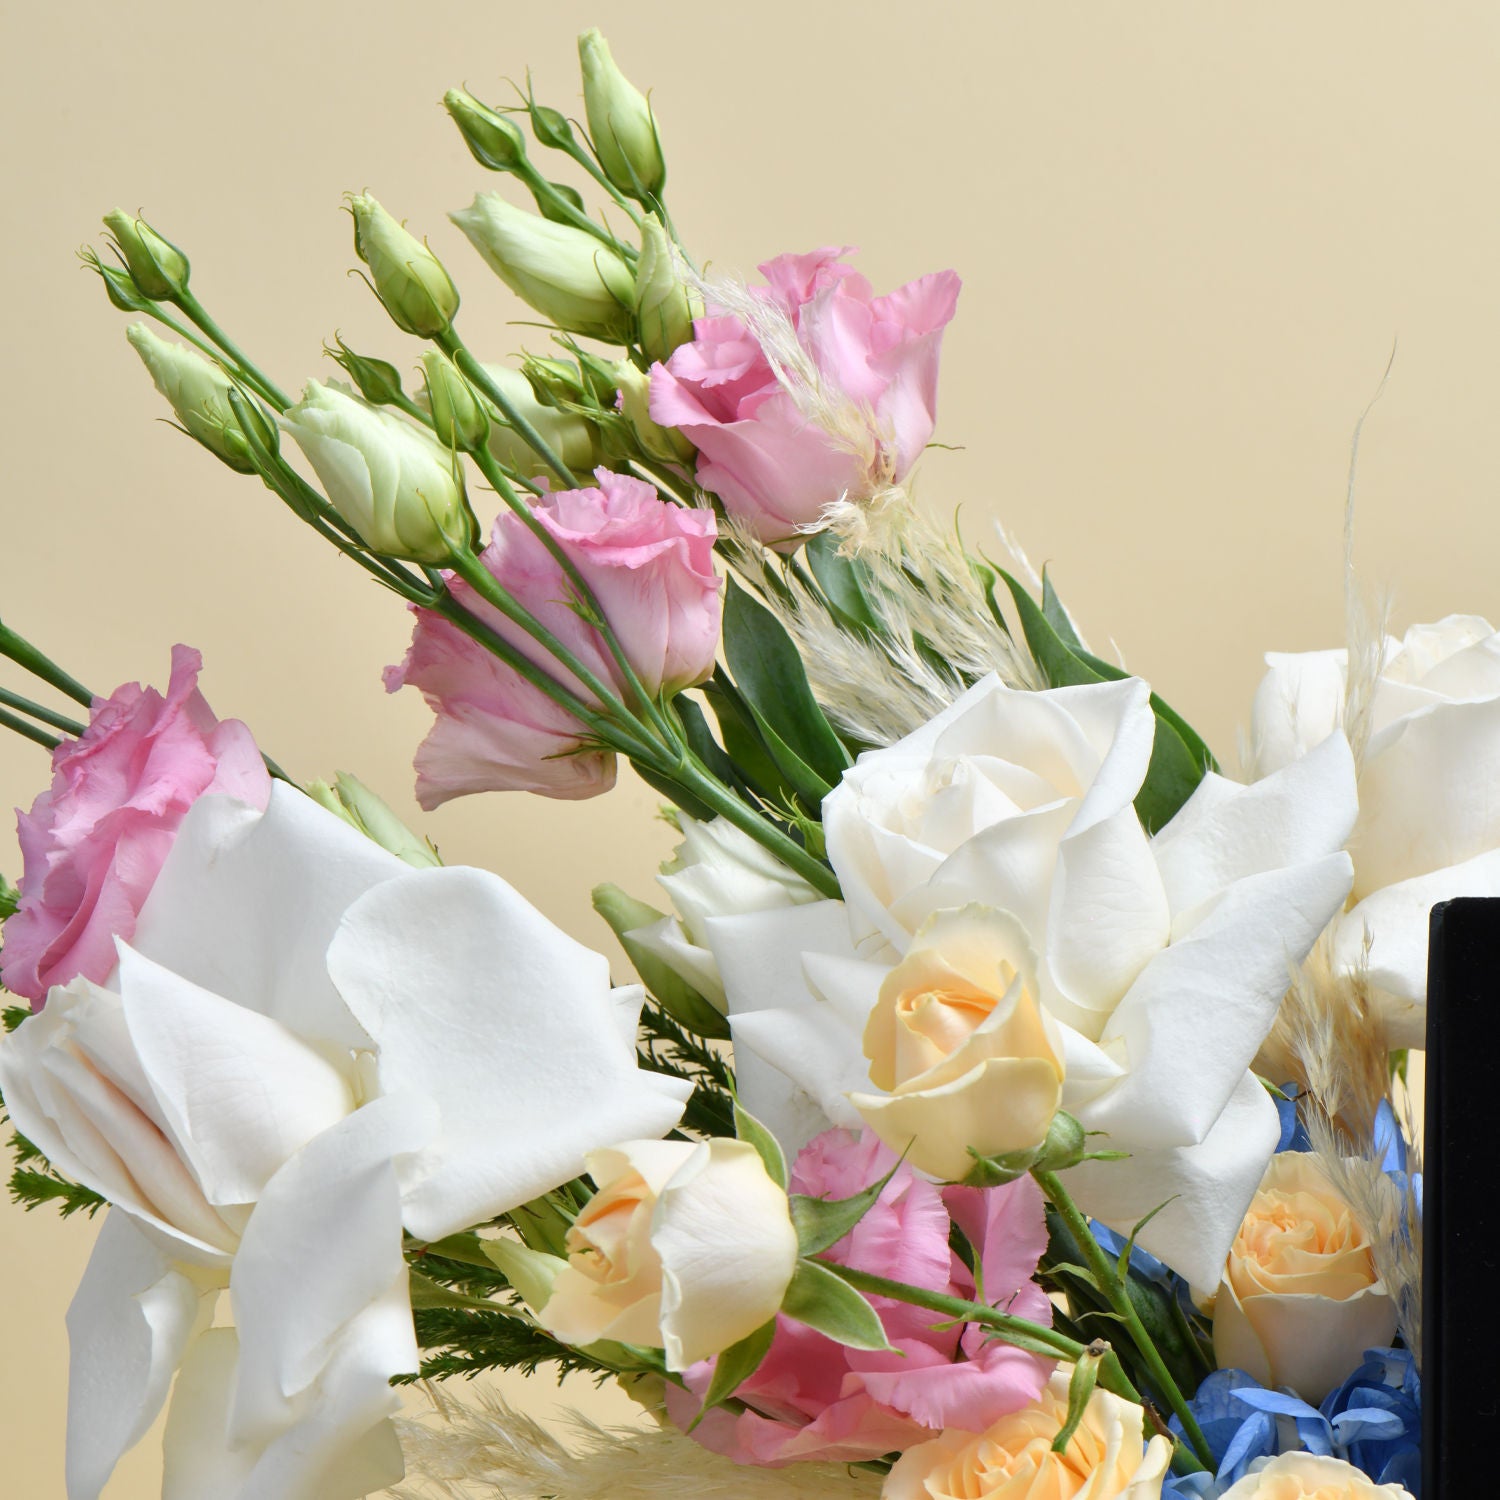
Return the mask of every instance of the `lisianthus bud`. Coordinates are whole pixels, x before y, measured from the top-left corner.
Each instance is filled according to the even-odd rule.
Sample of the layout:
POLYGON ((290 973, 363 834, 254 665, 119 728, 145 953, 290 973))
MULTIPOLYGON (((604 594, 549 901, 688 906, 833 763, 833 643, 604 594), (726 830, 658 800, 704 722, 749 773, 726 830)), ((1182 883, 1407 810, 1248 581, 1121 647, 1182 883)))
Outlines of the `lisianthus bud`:
POLYGON ((650 376, 625 359, 613 365, 618 393, 619 409, 630 426, 641 449, 647 456, 673 464, 686 465, 691 463, 697 451, 689 440, 676 428, 660 426, 650 416, 650 376))
POLYGON ((387 361, 359 354, 347 347, 336 333, 335 337, 336 349, 325 347, 325 351, 344 369, 365 399, 377 405, 399 405, 404 397, 400 376, 396 368, 387 361))
POLYGON ((117 209, 103 218, 138 289, 148 299, 176 302, 187 289, 190 268, 188 260, 181 250, 154 231, 144 220, 117 209))
POLYGON ((692 297, 681 275, 671 238, 660 220, 653 215, 646 215, 641 224, 642 248, 636 271, 636 311, 642 349, 651 360, 666 360, 675 349, 692 338, 694 315, 702 311, 701 301, 692 297))
POLYGON ((371 196, 362 194, 351 197, 350 209, 354 218, 356 253, 369 268, 374 289, 394 322, 404 331, 427 339, 447 331, 459 307, 459 293, 444 267, 423 241, 416 239, 371 196))
POLYGON ((498 276, 531 306, 565 330, 615 343, 626 343, 634 333, 634 282, 626 261, 588 233, 514 207, 497 194, 479 194, 470 208, 449 215, 498 276))
POLYGON ((797 1242, 785 1193, 769 1176, 753 1145, 720 1137, 702 1142, 641 1140, 590 1153, 586 1164, 599 1189, 568 1234, 569 1263, 557 1276, 538 1321, 561 1339, 579 1345, 605 1338, 665 1349, 667 1368, 680 1371, 744 1338, 776 1316, 797 1262, 797 1242), (733 1225, 732 1254, 724 1230, 733 1225))
POLYGON ((350 773, 338 772, 333 786, 321 781, 310 782, 304 789, 313 799, 360 831, 377 844, 415 868, 438 867, 443 863, 431 841, 417 836, 402 823, 387 803, 350 773))
POLYGON ((469 546, 475 526, 452 455, 419 427, 344 390, 309 381, 301 402, 282 416, 281 426, 295 438, 320 478, 332 504, 372 551, 431 565, 446 562, 457 548, 469 546))
POLYGON ((525 136, 505 116, 498 113, 463 89, 451 89, 444 95, 443 104, 459 129, 472 155, 482 166, 497 171, 510 171, 526 160, 525 136))
MULTIPOLYGON (((127 339, 140 356, 161 395, 165 397, 185 430, 233 469, 246 474, 258 471, 249 444, 229 403, 230 381, 220 368, 186 346, 160 338, 144 323, 136 323, 127 330, 127 339)), ((274 450, 276 439, 274 428, 259 415, 259 406, 248 398, 243 407, 258 424, 256 435, 263 446, 274 450)))
POLYGON ((666 171, 652 112, 647 99, 628 81, 613 60, 608 44, 597 29, 590 29, 578 38, 587 120, 600 163, 613 185, 635 198, 659 193, 665 181, 666 171))
POLYGON ((425 377, 425 403, 433 418, 434 429, 441 443, 471 453, 483 447, 489 436, 491 425, 487 406, 446 356, 436 351, 428 351, 421 359, 425 377))
MULTIPOLYGON (((602 458, 594 426, 579 413, 539 401, 529 374, 533 361, 527 360, 527 373, 505 366, 485 365, 485 371, 506 396, 518 414, 530 423, 568 467, 577 472, 589 472, 602 458)), ((489 437, 489 451, 503 464, 524 476, 536 472, 541 459, 513 427, 501 421, 493 422, 489 437)), ((561 361, 545 362, 573 370, 576 379, 576 367, 561 361)))

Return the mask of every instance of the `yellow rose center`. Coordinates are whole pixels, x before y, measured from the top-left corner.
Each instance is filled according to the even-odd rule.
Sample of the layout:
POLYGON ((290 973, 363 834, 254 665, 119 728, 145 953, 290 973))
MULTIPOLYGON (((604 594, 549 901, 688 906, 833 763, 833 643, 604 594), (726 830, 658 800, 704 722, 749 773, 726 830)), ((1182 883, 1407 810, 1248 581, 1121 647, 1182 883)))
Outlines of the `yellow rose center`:
POLYGON ((632 1171, 590 1201, 565 1236, 570 1265, 592 1280, 605 1285, 628 1281, 637 1271, 634 1240, 640 1239, 632 1231, 636 1218, 652 1194, 640 1173, 632 1171))

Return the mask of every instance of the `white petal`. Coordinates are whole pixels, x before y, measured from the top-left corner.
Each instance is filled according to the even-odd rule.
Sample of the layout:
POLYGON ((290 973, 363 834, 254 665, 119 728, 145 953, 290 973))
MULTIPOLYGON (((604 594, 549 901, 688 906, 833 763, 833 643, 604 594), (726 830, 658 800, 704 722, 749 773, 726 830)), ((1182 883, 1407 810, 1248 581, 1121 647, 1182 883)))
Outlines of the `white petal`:
POLYGON ((1354 906, 1335 926, 1334 961, 1348 971, 1365 966, 1369 985, 1387 1023, 1390 1046, 1424 1047, 1429 927, 1434 904, 1459 897, 1500 896, 1500 850, 1494 850, 1466 862, 1381 889, 1354 906), (1365 945, 1367 935, 1370 943, 1366 968, 1365 945))
POLYGON ((249 1204, 297 1149, 350 1112, 355 1102, 348 1082, 334 1066, 276 1020, 203 989, 121 944, 118 980, 126 1022, 142 1068, 170 1132, 211 1204, 249 1204))
POLYGON ((380 1325, 393 1314, 410 1321, 403 1288, 399 1298, 375 1305, 352 1326, 334 1354, 323 1387, 308 1394, 302 1419, 268 1444, 245 1443, 232 1447, 226 1439, 228 1411, 234 1387, 238 1350, 234 1328, 214 1328, 199 1336, 188 1353, 173 1398, 164 1436, 163 1500, 352 1500, 374 1494, 399 1481, 404 1472, 400 1446, 389 1418, 400 1400, 363 1351, 368 1336, 378 1349, 390 1340, 380 1325))
MULTIPOLYGON (((308 1143, 271 1179, 249 1219, 231 1275, 231 1298, 241 1346, 230 1432, 236 1441, 266 1443, 297 1420, 305 1392, 317 1382, 349 1325, 398 1284, 405 1288, 400 1201, 393 1157, 418 1147, 436 1123, 432 1110, 411 1099, 376 1099, 308 1143)), ((388 1348, 368 1351, 388 1376, 416 1370, 419 1357, 409 1317, 404 1327, 391 1326, 388 1348)))
POLYGON ((863 1055, 861 1033, 851 1030, 831 1005, 818 1002, 796 1010, 768 1010, 731 1017, 738 1089, 745 1106, 772 1130, 785 1149, 793 1153, 830 1123, 858 1129, 860 1117, 845 1096, 850 1090, 870 1088, 868 1064, 863 1055), (756 1075, 746 1070, 752 1057, 767 1065, 793 1086, 782 1096, 756 1086, 756 1075), (811 1101, 818 1113, 811 1115, 801 1100, 811 1101), (744 1092, 748 1080, 752 1092, 744 1092))
POLYGON ((710 919, 704 926, 721 974, 731 1017, 740 1012, 802 1007, 812 1003, 803 966, 803 954, 816 953, 856 958, 850 937, 846 908, 840 901, 823 901, 800 906, 710 919))
POLYGON ((1170 910, 1148 839, 1132 805, 1064 838, 1059 849, 1046 928, 1047 971, 1064 1004, 1054 1006, 1060 1018, 1087 1034, 1095 1034, 1146 964, 1166 946, 1171 932, 1170 910))
MULTIPOLYGON (((1127 1160, 1087 1162, 1064 1173, 1062 1182, 1082 1210, 1124 1235, 1161 1204, 1167 1204, 1140 1233, 1137 1242, 1196 1286, 1207 1288, 1217 1286, 1228 1252, 1279 1138, 1280 1120, 1265 1088, 1246 1072, 1222 1113, 1199 1145, 1167 1150, 1135 1149, 1127 1160)), ((1105 1148, 1117 1143, 1105 1140, 1094 1145, 1105 1148)))
POLYGON ((1358 811, 1353 758, 1343 733, 1334 733, 1299 760, 1247 787, 1210 774, 1151 844, 1174 915, 1195 909, 1238 879, 1321 857, 1346 846, 1358 811))
POLYGON ((1401 720, 1372 736, 1360 778, 1360 814, 1351 846, 1356 855, 1355 897, 1357 901, 1385 886, 1467 861, 1500 845, 1500 799, 1494 792, 1500 784, 1500 698, 1480 702, 1440 704, 1401 720))
POLYGON ((757 1152, 746 1142, 715 1138, 700 1145, 660 1192, 653 1219, 652 1242, 662 1261, 661 1332, 669 1370, 682 1370, 749 1335, 776 1315, 797 1263, 798 1243, 784 1192, 770 1180, 757 1152))
POLYGON ((340 1049, 369 1045, 329 980, 323 959, 345 910, 358 896, 410 867, 298 791, 276 780, 264 815, 228 798, 202 797, 188 813, 142 912, 132 946, 139 952, 206 989, 276 1019, 304 1038, 340 1049))
POLYGON ((528 1201, 578 1174, 587 1152, 613 1140, 664 1134, 677 1123, 690 1088, 678 1080, 640 1070, 622 1046, 606 960, 565 935, 498 877, 477 869, 413 870, 369 892, 351 907, 328 953, 329 969, 351 1011, 375 1042, 380 1090, 389 1095, 408 1093, 434 1101, 442 1123, 432 1144, 399 1162, 407 1227, 417 1236, 434 1240, 528 1201))
POLYGON ((1087 788, 1074 830, 1080 832, 1130 806, 1145 780, 1154 744, 1155 724, 1148 685, 1139 679, 1127 678, 1117 681, 1060 688, 1044 694, 1028 694, 1023 696, 1043 698, 1065 709, 1092 743, 1100 765, 1087 788))
POLYGON ((1343 649, 1300 653, 1268 653, 1265 658, 1268 670, 1257 689, 1252 710, 1251 759, 1260 777, 1292 764, 1334 732, 1341 722, 1346 688, 1346 653, 1343 649))
POLYGON ((1348 856, 1340 853, 1308 864, 1239 880, 1183 940, 1172 944, 1150 963, 1118 1007, 1101 1037, 1107 1052, 1123 1043, 1127 1075, 1088 1106, 1083 1117, 1089 1128, 1109 1130, 1123 1148, 1180 1146, 1200 1141, 1219 1116, 1270 1029, 1291 974, 1342 903, 1351 876, 1348 856))
POLYGON ((726 1004, 722 982, 711 950, 693 943, 676 917, 665 916, 656 922, 627 934, 631 941, 658 958, 674 973, 681 977, 701 995, 722 1010, 726 1004))
POLYGON ((68 1500, 96 1500, 122 1455, 141 1439, 159 1412, 197 1316, 199 1297, 194 1284, 148 1241, 125 1214, 111 1211, 104 1221, 83 1278, 67 1316, 70 1345, 66 1474, 68 1500))

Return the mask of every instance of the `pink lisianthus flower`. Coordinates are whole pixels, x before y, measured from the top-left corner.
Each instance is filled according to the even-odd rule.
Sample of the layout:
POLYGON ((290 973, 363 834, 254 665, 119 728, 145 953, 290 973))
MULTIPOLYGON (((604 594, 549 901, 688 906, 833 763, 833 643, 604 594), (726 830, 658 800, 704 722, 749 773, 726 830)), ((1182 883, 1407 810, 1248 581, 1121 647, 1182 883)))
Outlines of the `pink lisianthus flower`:
POLYGON ((878 298, 864 277, 839 258, 848 251, 825 248, 808 255, 784 255, 759 267, 768 284, 754 291, 772 315, 784 318, 816 375, 811 383, 786 367, 786 350, 776 356, 788 382, 784 383, 757 332, 736 315, 720 314, 695 320, 695 337, 651 371, 650 415, 656 423, 680 429, 699 449, 696 478, 763 542, 789 551, 836 501, 869 501, 907 477, 934 431, 941 339, 955 309, 961 281, 952 270, 928 275, 878 298))
MULTIPOLYGON (((896 1353, 853 1350, 780 1315, 768 1357, 736 1393, 744 1412, 712 1411, 693 1432, 697 1441, 740 1462, 772 1467, 799 1460, 858 1461, 914 1446, 947 1429, 981 1431, 999 1417, 1034 1402, 1051 1372, 1052 1363, 991 1338, 978 1326, 944 1327, 945 1318, 891 1299, 871 1297, 896 1353)), ((933 1291, 970 1299, 976 1295, 973 1275, 949 1247, 950 1225, 956 1222, 977 1251, 987 1302, 1035 1322, 1051 1325, 1051 1303, 1032 1278, 1047 1240, 1041 1194, 1029 1177, 989 1190, 938 1187, 920 1178, 904 1163, 851 1233, 825 1253, 826 1259, 933 1291)), ((829 1130, 804 1147, 791 1171, 791 1191, 835 1199, 854 1195, 889 1170, 897 1157, 871 1133, 829 1130)), ((667 1412, 685 1429, 696 1416, 712 1375, 712 1360, 686 1370, 687 1389, 667 1388, 667 1412)))
MULTIPOLYGON (((649 484, 600 468, 597 487, 540 495, 532 512, 561 547, 593 593, 626 659, 649 694, 673 693, 710 675, 718 645, 722 604, 712 558, 716 530, 713 515, 664 503, 649 484)), ((416 755, 418 802, 428 811, 453 797, 490 790, 524 790, 575 801, 609 790, 615 779, 614 753, 586 742, 580 722, 549 695, 442 616, 417 607, 413 641, 402 664, 385 669, 386 687, 418 686, 437 719, 416 755)), ((537 617, 590 673, 628 700, 625 679, 603 635, 573 607, 575 591, 559 563, 516 513, 501 513, 480 560, 511 597, 537 617)), ((524 630, 477 596, 460 578, 449 576, 448 585, 456 600, 542 670, 593 707, 596 697, 524 630)))
POLYGON ((202 657, 195 649, 175 646, 166 695, 132 682, 93 702, 88 726, 78 739, 64 739, 52 753, 53 780, 27 813, 18 813, 18 835, 23 857, 19 908, 5 925, 0 982, 40 1010, 50 988, 81 976, 102 983, 116 966, 115 938, 131 939, 138 916, 190 807, 204 794, 228 794, 263 811, 269 799, 270 777, 249 729, 237 720, 217 720, 196 685, 202 657))

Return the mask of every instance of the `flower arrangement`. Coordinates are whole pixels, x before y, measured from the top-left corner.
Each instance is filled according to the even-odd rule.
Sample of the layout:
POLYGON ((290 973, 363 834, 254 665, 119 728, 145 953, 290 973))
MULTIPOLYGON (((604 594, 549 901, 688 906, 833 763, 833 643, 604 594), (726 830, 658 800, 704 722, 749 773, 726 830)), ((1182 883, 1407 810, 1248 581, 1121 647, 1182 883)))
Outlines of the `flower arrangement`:
POLYGON ((7 1030, 0 1067, 21 1199, 104 1216, 70 1317, 69 1498, 91 1500, 165 1407, 166 1493, 349 1500, 401 1482, 400 1383, 542 1364, 624 1383, 661 1424, 649 1438, 593 1436, 575 1464, 502 1410, 449 1411, 465 1472, 445 1471, 441 1436, 406 1434, 413 1479, 567 1497, 605 1493, 639 1440, 657 1493, 752 1469, 765 1492, 909 1497, 1410 1496, 1418 1492, 1421 1171, 1402 1115, 1404 1050, 1422 1041, 1428 908, 1451 895, 1500 894, 1500 830, 1483 796, 1500 692, 1500 644, 1487 622, 1457 615, 1394 639, 1358 613, 1343 649, 1267 660, 1244 779, 1229 778, 1182 714, 1086 644, 1048 577, 981 555, 915 505, 907 483, 935 430, 940 346, 959 294, 951 271, 878 295, 843 249, 776 257, 752 285, 704 271, 667 212, 665 158, 653 110, 592 32, 580 40, 586 123, 526 96, 502 109, 455 89, 443 101, 476 161, 502 181, 452 218, 480 256, 549 326, 545 351, 495 366, 464 341, 459 288, 439 255, 366 193, 349 199, 357 259, 397 329, 426 343, 416 392, 386 359, 336 344, 343 379, 287 393, 198 301, 187 255, 140 216, 108 214, 113 257, 88 260, 183 431, 408 605, 413 641, 385 685, 418 690, 434 717, 414 762, 421 806, 500 789, 578 800, 608 792, 622 756, 668 803, 683 842, 661 881, 669 911, 608 886, 593 897, 636 972, 624 983, 495 874, 449 865, 352 776, 300 787, 197 691, 197 653, 177 647, 166 692, 130 685, 98 697, 7 623, 0 646, 22 686, 0 692, 0 723, 51 750, 53 781, 21 819, 22 872, 0 895, 7 1030))

